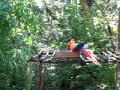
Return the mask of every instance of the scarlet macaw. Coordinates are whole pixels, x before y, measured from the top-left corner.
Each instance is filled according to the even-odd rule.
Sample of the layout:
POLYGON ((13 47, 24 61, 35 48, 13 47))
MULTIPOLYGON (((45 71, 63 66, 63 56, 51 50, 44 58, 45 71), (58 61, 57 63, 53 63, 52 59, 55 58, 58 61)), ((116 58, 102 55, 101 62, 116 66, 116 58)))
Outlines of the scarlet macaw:
POLYGON ((69 40, 67 45, 67 49, 70 50, 75 51, 79 51, 80 53, 80 57, 81 59, 83 55, 86 56, 87 59, 92 62, 96 64, 96 65, 100 65, 98 61, 97 61, 92 53, 88 51, 83 48, 85 43, 76 43, 74 39, 72 38, 70 39, 69 40))

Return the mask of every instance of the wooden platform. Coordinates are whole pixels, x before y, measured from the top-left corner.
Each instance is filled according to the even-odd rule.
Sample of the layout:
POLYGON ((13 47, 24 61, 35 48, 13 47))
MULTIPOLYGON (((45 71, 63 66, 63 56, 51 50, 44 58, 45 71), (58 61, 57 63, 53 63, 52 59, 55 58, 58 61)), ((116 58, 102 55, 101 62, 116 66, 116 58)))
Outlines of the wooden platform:
MULTIPOLYGON (((79 52, 75 52, 66 50, 67 51, 55 51, 57 52, 50 51, 50 52, 46 54, 46 52, 43 52, 35 54, 29 57, 28 61, 26 62, 36 62, 51 63, 56 63, 67 62, 65 63, 71 62, 69 63, 73 62, 78 63, 76 62, 81 60, 82 61, 80 57, 80 53, 79 52)), ((104 56, 103 54, 102 58, 100 55, 100 57, 98 56, 99 59, 98 62, 112 62, 116 63, 116 62, 120 63, 120 56, 119 55, 115 55, 109 56, 110 55, 104 56)), ((87 62, 86 60, 85 62, 87 62)))
POLYGON ((55 57, 59 58, 63 57, 61 58, 67 58, 67 57, 71 58, 80 57, 80 53, 78 52, 66 51, 58 51, 56 52, 55 53, 55 57))

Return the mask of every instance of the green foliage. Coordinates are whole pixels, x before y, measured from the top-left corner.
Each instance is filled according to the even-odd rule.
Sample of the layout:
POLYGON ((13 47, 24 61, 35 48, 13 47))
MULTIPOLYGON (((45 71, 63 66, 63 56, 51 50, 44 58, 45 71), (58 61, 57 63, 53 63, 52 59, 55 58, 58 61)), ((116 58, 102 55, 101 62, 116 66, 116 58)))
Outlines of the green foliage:
POLYGON ((78 64, 69 64, 71 65, 65 64, 60 64, 62 65, 52 66, 50 67, 56 67, 56 68, 52 70, 50 69, 47 70, 45 74, 46 75, 45 78, 46 76, 44 83, 44 90, 68 90, 72 87, 73 88, 76 90, 114 90, 115 88, 115 80, 112 78, 115 78, 115 66, 112 64, 102 64, 102 67, 101 67, 94 65, 90 64, 92 65, 82 66, 82 67, 78 64))
MULTIPOLYGON (((27 58, 32 52, 34 48, 31 48, 36 44, 33 44, 33 39, 35 39, 34 34, 36 34, 36 30, 38 27, 40 30, 41 24, 41 22, 39 17, 35 17, 34 12, 33 10, 32 12, 32 7, 36 6, 35 5, 33 2, 25 0, 23 1, 21 1, 17 0, 12 2, 6 1, 1 1, 0 4, 0 19, 1 17, 0 26, 0 60, 1 64, 0 69, 0 81, 3 83, 0 83, 0 89, 11 90, 21 90, 25 88, 25 81, 27 77, 26 73, 27 63, 27 58), (27 7, 31 4, 31 8, 27 7), (35 21, 35 22, 32 21, 36 20, 35 21), (29 3, 26 3, 27 2, 29 3)), ((39 30, 37 31, 38 33, 39 31, 39 30)))
MULTIPOLYGON (((0 65, 0 90, 36 90, 38 89, 39 71, 38 64, 28 64, 27 61, 28 57, 34 52, 38 51, 43 46, 47 45, 56 49, 61 49, 66 48, 67 38, 71 37, 71 36, 78 40, 94 43, 89 47, 96 50, 97 49, 105 48, 108 49, 114 49, 111 43, 106 26, 107 21, 111 21, 111 14, 116 9, 114 8, 112 12, 107 9, 110 14, 108 13, 103 17, 103 15, 98 8, 94 5, 89 9, 90 17, 88 18, 84 15, 83 10, 81 3, 78 3, 73 0, 69 1, 70 0, 65 0, 66 2, 62 1, 58 3, 54 3, 59 0, 53 2, 44 0, 42 7, 37 6, 34 0, 0 0, 0 65)), ((115 85, 115 66, 112 64, 105 64, 101 67, 96 66, 91 64, 86 66, 82 67, 77 64, 68 65, 64 64, 56 65, 48 65, 47 63, 46 67, 43 90, 67 90, 73 87, 77 90, 114 90, 115 85)), ((98 0, 97 1, 98 6, 104 5, 105 6, 107 2, 105 3, 98 0)), ((114 3, 115 6, 115 1, 111 1, 114 3)))

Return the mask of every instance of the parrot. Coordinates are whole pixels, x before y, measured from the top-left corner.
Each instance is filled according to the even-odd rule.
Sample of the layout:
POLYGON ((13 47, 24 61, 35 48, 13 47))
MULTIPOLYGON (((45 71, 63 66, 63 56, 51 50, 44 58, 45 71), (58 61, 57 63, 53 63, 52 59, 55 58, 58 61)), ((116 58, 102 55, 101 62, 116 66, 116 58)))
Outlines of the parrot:
POLYGON ((67 45, 67 49, 70 50, 72 50, 74 52, 80 52, 80 58, 84 59, 81 57, 84 56, 91 62, 92 62, 97 65, 101 65, 100 64, 91 52, 85 49, 84 48, 85 43, 84 42, 78 43, 77 44, 73 38, 70 38, 68 41, 67 45))

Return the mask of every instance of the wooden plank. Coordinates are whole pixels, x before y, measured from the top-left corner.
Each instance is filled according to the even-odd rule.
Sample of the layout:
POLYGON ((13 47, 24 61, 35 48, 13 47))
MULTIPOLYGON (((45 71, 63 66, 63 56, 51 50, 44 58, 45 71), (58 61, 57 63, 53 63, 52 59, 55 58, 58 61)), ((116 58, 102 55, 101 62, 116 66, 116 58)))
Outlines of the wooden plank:
POLYGON ((80 53, 78 52, 66 51, 59 51, 55 52, 55 57, 59 58, 72 57, 70 58, 80 57, 80 53))

